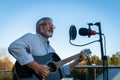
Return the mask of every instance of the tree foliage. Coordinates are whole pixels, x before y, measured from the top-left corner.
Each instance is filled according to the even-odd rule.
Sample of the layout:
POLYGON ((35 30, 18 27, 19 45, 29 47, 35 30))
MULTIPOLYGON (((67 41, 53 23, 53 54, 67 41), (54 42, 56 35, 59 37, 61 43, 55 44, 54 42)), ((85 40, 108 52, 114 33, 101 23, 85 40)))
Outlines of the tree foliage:
POLYGON ((0 60, 0 70, 11 70, 13 65, 13 64, 9 59, 8 57, 3 58, 5 59, 0 60))
POLYGON ((13 65, 13 64, 10 60, 8 56, 8 52, 7 52, 6 48, 0 48, 0 70, 9 70, 7 69, 11 70, 13 65))

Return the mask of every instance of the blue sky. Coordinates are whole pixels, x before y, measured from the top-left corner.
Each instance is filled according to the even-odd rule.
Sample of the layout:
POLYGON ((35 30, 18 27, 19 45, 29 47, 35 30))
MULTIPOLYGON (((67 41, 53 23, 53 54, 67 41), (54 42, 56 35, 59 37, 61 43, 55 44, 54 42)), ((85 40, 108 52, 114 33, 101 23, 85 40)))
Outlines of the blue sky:
MULTIPOLYGON (((0 29, 1 27, 0 36, 0 47, 2 47, 7 48, 11 42, 18 38, 27 33, 35 33, 35 25, 38 19, 42 17, 47 16, 52 18, 55 26, 56 26, 53 37, 50 39, 51 43, 51 44, 55 49, 62 59, 70 56, 75 54, 79 52, 83 49, 86 48, 90 48, 92 51, 92 55, 96 55, 100 57, 101 55, 100 46, 99 42, 94 43, 87 46, 79 47, 74 46, 69 43, 69 31, 70 25, 75 25, 77 29, 77 31, 82 27, 88 28, 87 22, 88 23, 90 23, 101 22, 101 26, 102 32, 105 35, 106 39, 106 49, 107 55, 111 56, 113 54, 116 52, 120 51, 120 37, 119 33, 120 27, 119 28, 120 18, 120 4, 119 6, 120 1, 118 0, 1 0, 0 3, 0 29)), ((76 44, 82 44, 90 42, 94 40, 99 39, 98 35, 92 36, 89 38, 86 36, 80 36, 77 32, 77 36, 76 39, 72 42, 76 44)), ((98 27, 94 26, 93 25, 92 29, 98 31, 98 27)))

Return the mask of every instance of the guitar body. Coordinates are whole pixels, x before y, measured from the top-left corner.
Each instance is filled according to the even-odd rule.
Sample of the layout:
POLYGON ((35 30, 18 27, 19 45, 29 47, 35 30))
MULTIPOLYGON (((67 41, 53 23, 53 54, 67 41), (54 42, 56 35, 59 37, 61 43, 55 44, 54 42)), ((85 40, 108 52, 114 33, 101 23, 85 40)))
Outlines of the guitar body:
MULTIPOLYGON (((62 74, 60 68, 57 68, 55 64, 54 63, 60 60, 59 56, 57 54, 53 53, 49 53, 49 54, 42 56, 33 56, 35 61, 40 64, 48 65, 50 68, 51 69, 49 74, 48 75, 45 79, 46 80, 60 80, 62 78, 62 74)), ((15 67, 14 69, 13 67, 13 76, 14 80, 20 80, 24 79, 24 80, 26 79, 29 80, 27 79, 32 80, 42 80, 42 77, 37 75, 36 73, 35 75, 35 72, 33 70, 26 66, 22 66, 16 61, 14 68, 15 67)))

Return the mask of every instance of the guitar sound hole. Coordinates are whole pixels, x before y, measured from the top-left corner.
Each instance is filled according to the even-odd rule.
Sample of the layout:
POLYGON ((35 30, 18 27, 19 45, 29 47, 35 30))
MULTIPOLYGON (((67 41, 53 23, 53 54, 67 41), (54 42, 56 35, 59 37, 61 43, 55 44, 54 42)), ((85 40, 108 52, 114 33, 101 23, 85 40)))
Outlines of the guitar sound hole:
POLYGON ((57 68, 55 64, 53 62, 49 62, 51 63, 48 63, 48 65, 50 69, 51 72, 55 72, 57 68))

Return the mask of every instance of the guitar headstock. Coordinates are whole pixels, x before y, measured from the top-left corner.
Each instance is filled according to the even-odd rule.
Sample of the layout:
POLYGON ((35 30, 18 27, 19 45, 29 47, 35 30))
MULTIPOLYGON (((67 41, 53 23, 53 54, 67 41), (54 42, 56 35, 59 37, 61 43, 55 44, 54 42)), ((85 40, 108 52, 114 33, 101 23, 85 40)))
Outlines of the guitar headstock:
POLYGON ((93 52, 89 49, 84 49, 83 52, 84 52, 88 55, 91 55, 92 53, 93 52))

